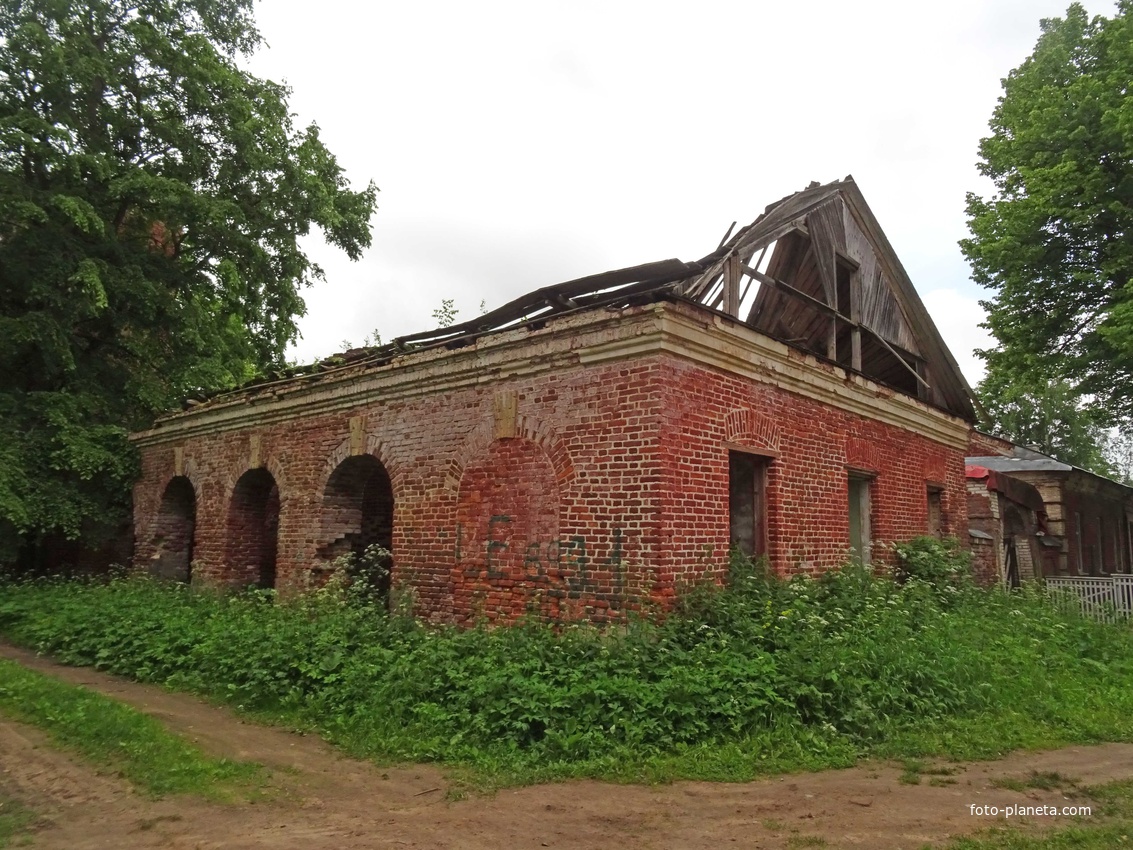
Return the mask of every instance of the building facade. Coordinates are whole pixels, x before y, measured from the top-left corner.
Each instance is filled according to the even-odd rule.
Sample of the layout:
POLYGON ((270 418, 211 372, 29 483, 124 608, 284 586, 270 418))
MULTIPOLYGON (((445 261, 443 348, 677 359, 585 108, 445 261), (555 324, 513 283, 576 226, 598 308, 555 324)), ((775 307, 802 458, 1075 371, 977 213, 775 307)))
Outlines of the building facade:
POLYGON ((474 321, 326 362, 310 372, 228 393, 164 418, 136 439, 144 464, 135 492, 136 564, 171 579, 298 588, 319 583, 333 560, 377 544, 392 553, 390 592, 422 615, 441 621, 508 620, 530 613, 549 619, 611 619, 630 609, 666 608, 687 583, 722 579, 731 549, 762 557, 779 573, 824 571, 854 555, 879 563, 891 559, 886 544, 927 533, 967 535, 965 460, 972 416, 967 387, 851 179, 791 195, 696 264, 664 261, 543 289, 474 321))

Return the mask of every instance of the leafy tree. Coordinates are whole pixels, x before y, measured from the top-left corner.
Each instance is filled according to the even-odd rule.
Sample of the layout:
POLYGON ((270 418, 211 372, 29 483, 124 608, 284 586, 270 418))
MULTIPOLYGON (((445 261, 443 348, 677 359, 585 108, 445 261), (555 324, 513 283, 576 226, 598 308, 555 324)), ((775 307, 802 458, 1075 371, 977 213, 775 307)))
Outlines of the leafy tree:
POLYGON ((1088 408, 1084 408, 1075 389, 1065 382, 1056 380, 1040 383, 1030 383, 993 373, 988 374, 977 390, 990 419, 986 425, 993 431, 1021 446, 1032 447, 1068 463, 1108 476, 1115 473, 1107 455, 1109 440, 1107 432, 1088 408))
POLYGON ((232 385, 281 360, 304 308, 299 290, 323 275, 297 244, 314 224, 353 259, 368 245, 376 188, 352 191, 315 125, 297 130, 288 111, 286 87, 249 75, 236 62, 262 44, 247 0, 5 0, 0 3, 0 560, 11 559, 15 544, 48 534, 79 535, 121 519, 137 464, 125 437, 184 396, 232 385))
POLYGON ((995 191, 986 199, 969 193, 967 207, 971 237, 961 243, 977 281, 993 290, 993 299, 984 303, 997 348, 985 353, 991 373, 1016 376, 1024 385, 1022 394, 1053 379, 1064 381, 1091 404, 1090 418, 1096 422, 1133 413, 1133 98, 1128 91, 1133 75, 1133 1, 1120 0, 1115 17, 1090 19, 1081 5, 1071 4, 1064 18, 1044 20, 1040 39, 1032 55, 1009 75, 990 123, 992 134, 980 142, 980 171, 991 179, 995 191))

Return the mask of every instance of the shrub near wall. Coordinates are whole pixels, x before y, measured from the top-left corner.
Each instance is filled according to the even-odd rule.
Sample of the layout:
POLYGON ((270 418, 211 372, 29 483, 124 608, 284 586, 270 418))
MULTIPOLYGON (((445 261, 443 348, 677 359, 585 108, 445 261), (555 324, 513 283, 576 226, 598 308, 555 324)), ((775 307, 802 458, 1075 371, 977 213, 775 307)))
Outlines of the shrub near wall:
POLYGON ((690 775, 736 779, 764 770, 844 764, 863 753, 990 755, 1007 747, 1075 741, 1133 739, 1133 642, 1127 629, 1062 617, 1037 598, 909 579, 901 585, 850 567, 815 580, 777 581, 741 568, 727 589, 699 588, 686 595, 681 610, 661 624, 634 622, 615 629, 528 624, 490 629, 431 628, 381 611, 362 594, 336 587, 278 603, 267 593, 220 595, 135 578, 103 584, 35 582, 4 586, 0 630, 12 639, 75 663, 210 695, 246 709, 274 713, 314 726, 355 753, 396 760, 435 760, 478 765, 525 775, 690 775))

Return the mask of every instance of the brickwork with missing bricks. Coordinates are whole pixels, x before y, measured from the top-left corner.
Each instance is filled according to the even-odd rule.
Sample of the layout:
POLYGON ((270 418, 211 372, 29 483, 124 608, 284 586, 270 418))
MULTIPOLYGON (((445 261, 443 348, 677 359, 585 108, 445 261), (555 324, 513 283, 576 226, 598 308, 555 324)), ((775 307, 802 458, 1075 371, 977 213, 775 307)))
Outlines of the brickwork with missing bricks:
POLYGON ((512 620, 531 611, 545 618, 608 620, 628 609, 666 608, 686 582, 723 576, 733 532, 731 454, 753 454, 762 477, 756 507, 770 565, 780 573, 821 571, 845 562, 857 522, 872 561, 888 562, 887 543, 928 532, 931 499, 938 499, 940 532, 968 537, 964 464, 968 422, 692 304, 664 301, 616 311, 591 310, 551 319, 543 327, 492 333, 463 348, 412 352, 383 365, 344 369, 316 380, 291 379, 215 400, 161 420, 152 430, 134 436, 142 454, 142 475, 135 489, 136 565, 170 577, 187 576, 194 582, 302 589, 320 581, 328 561, 376 542, 392 550, 392 594, 434 621, 512 620))

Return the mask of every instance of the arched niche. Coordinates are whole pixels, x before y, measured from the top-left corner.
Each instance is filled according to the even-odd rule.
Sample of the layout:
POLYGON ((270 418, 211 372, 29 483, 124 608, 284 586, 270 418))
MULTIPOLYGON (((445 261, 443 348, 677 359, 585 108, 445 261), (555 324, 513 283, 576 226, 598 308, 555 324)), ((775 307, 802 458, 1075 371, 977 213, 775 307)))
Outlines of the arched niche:
POLYGON ((264 467, 246 471, 238 480, 233 491, 228 510, 226 559, 225 570, 234 583, 253 585, 263 588, 274 588, 276 583, 276 564, 280 503, 279 489, 273 476, 264 467))
POLYGON ((196 496, 192 483, 185 475, 173 477, 163 492, 156 522, 153 543, 154 555, 150 567, 151 573, 157 578, 188 583, 191 579, 196 519, 196 496))
MULTIPOLYGON (((322 559, 332 561, 344 555, 353 555, 356 560, 362 558, 369 547, 376 545, 392 553, 393 537, 394 497, 390 475, 382 463, 374 455, 365 454, 345 458, 329 476, 323 495, 319 554, 322 559)), ((392 562, 387 557, 384 563, 367 565, 375 570, 369 577, 376 582, 378 591, 384 595, 388 592, 392 562)))

